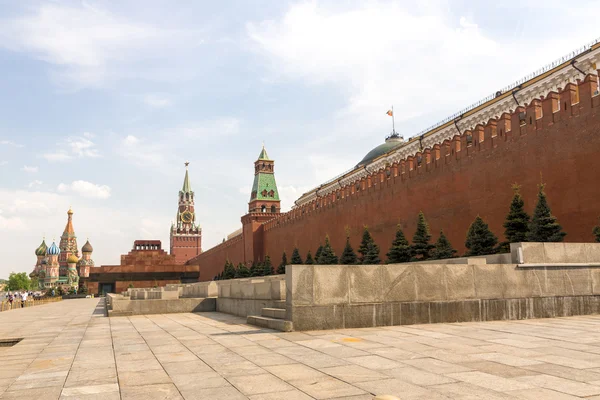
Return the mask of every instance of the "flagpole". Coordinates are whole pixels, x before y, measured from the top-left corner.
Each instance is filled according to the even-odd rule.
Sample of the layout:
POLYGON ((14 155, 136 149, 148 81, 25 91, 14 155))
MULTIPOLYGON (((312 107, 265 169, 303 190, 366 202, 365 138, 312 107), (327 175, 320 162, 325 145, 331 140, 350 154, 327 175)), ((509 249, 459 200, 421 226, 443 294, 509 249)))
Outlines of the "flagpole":
POLYGON ((393 106, 392 104, 392 114, 393 126, 393 130, 392 134, 395 135, 395 118, 393 106))

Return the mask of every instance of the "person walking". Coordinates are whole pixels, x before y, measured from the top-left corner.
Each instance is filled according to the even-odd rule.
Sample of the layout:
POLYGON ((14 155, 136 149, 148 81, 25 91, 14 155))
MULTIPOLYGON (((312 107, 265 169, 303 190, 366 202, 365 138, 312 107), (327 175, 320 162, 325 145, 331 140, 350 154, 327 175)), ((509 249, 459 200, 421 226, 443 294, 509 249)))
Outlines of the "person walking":
POLYGON ((14 297, 12 293, 13 292, 9 292, 8 300, 10 305, 10 309, 12 309, 13 301, 14 301, 14 297))
POLYGON ((21 296, 21 307, 24 308, 25 306, 28 295, 28 292, 24 290, 21 296))

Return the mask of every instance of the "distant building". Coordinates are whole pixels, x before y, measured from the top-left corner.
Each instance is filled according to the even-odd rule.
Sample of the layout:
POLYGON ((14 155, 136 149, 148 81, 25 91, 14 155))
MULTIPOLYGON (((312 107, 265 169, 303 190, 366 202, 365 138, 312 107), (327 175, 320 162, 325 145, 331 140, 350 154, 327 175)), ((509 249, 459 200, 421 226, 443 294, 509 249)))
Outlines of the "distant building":
POLYGON ((88 292, 94 294, 117 293, 124 291, 129 287, 160 287, 170 283, 178 283, 195 282, 199 279, 198 266, 179 264, 176 260, 177 256, 166 252, 162 249, 161 240, 136 240, 131 251, 127 254, 121 256, 120 265, 105 265, 92 269, 86 282, 88 292))
POLYGON ((82 248, 82 257, 79 258, 76 237, 73 226, 72 219, 74 212, 70 208, 67 213, 68 217, 67 223, 58 246, 53 242, 48 248, 44 239, 35 251, 37 259, 33 272, 29 274, 31 278, 38 278, 40 289, 45 289, 62 287, 65 292, 72 289, 78 290, 80 284, 80 280, 88 277, 91 268, 94 267, 94 262, 91 257, 93 249, 88 240, 82 248))

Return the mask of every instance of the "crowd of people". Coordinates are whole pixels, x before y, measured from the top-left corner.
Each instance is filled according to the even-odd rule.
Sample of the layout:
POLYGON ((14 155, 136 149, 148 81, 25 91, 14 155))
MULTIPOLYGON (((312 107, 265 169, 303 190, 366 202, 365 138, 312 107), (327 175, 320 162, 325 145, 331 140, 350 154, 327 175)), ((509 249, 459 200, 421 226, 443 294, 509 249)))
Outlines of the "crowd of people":
POLYGON ((22 291, 6 292, 5 298, 10 304, 13 308, 13 303, 20 304, 21 307, 25 307, 26 302, 28 298, 32 298, 39 297, 41 293, 31 291, 21 290, 22 291))

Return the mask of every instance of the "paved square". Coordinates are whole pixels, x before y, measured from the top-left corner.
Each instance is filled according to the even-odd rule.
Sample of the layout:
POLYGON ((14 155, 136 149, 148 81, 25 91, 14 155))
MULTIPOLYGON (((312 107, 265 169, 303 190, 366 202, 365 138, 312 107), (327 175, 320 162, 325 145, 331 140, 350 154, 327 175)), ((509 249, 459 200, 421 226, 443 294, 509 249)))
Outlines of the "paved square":
POLYGON ((600 399, 600 315, 551 319, 403 326, 325 331, 283 333, 246 325, 244 319, 220 313, 176 314, 105 318, 101 299, 79 299, 0 313, 0 339, 25 338, 14 347, 0 347, 0 399, 102 399, 212 399, 292 400, 299 399, 371 399, 377 394, 391 394, 403 399, 600 399))

